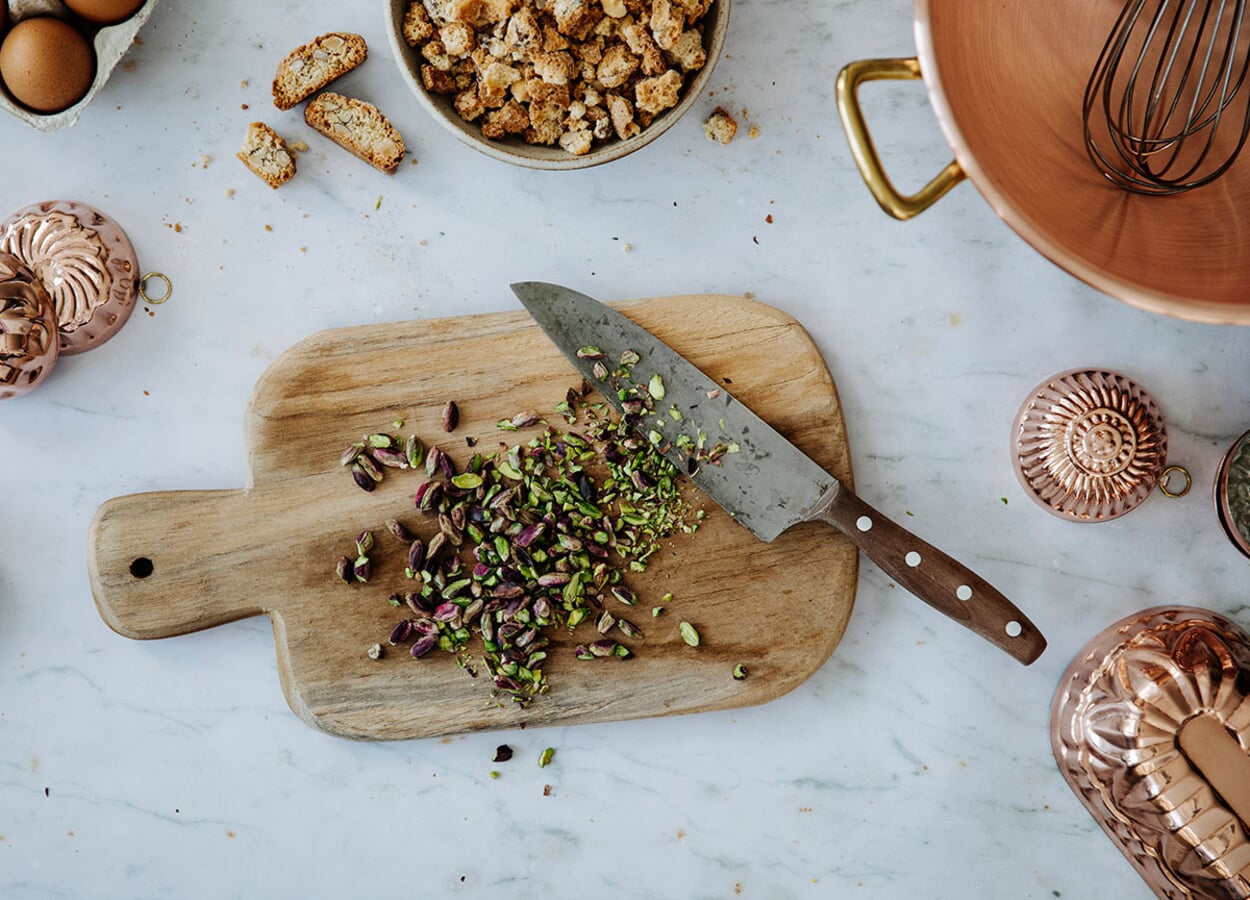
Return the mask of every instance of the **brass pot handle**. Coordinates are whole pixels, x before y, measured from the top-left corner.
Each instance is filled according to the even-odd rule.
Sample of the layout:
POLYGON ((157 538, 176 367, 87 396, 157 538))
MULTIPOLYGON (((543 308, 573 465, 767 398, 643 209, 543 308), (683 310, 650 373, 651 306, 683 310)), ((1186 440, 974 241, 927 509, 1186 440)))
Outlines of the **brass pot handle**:
POLYGON ((869 59, 850 62, 840 71, 836 83, 836 96, 840 116, 854 160, 864 181, 883 210, 896 219, 907 220, 928 209, 967 176, 957 161, 953 161, 917 193, 908 196, 897 190, 886 175, 864 119, 857 93, 860 83, 877 80, 913 80, 922 78, 918 58, 869 59))

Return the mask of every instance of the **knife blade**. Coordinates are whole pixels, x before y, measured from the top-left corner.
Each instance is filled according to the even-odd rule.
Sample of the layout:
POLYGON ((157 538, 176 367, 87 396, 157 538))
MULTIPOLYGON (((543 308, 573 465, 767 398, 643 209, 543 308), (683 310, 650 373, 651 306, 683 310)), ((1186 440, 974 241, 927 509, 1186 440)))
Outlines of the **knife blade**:
POLYGON ((804 521, 823 521, 845 534, 890 577, 926 603, 973 631, 1027 666, 1039 657, 1047 644, 1040 631, 1013 603, 977 574, 875 510, 723 388, 670 347, 623 314, 586 295, 558 285, 536 282, 512 284, 514 293, 561 352, 635 430, 647 438, 702 491, 759 539, 770 543, 791 527, 804 521), (636 400, 642 398, 650 409, 640 414, 636 400), (632 365, 620 365, 623 353, 632 365))

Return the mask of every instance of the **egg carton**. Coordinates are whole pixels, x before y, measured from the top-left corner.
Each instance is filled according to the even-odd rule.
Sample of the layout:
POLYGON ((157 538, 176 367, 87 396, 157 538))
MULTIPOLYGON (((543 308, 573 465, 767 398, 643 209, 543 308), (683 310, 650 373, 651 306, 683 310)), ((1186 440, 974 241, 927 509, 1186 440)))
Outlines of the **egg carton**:
POLYGON ((90 37, 95 53, 97 65, 96 74, 92 84, 83 98, 71 107, 53 114, 39 114, 22 107, 0 83, 0 109, 4 110, 37 130, 51 132, 69 128, 77 122, 81 113, 108 80, 113 70, 132 44, 140 29, 145 24, 159 0, 148 0, 128 19, 118 24, 106 26, 94 26, 75 17, 60 0, 7 0, 8 26, 33 16, 50 15, 75 23, 90 37))

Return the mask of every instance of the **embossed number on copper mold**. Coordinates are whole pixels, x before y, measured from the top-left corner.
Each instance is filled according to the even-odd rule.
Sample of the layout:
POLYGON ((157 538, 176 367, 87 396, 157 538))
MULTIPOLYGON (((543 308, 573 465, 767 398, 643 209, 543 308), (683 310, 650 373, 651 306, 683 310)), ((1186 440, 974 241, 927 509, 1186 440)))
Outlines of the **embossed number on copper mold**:
POLYGON ((85 204, 72 201, 47 201, 20 209, 0 225, 0 251, 11 253, 21 259, 43 283, 54 303, 60 331, 60 353, 65 355, 83 352, 107 341, 124 325, 135 307, 140 275, 135 249, 120 226, 107 215, 85 204))
POLYGON ((1182 496, 1188 489, 1189 475, 1180 467, 1167 467, 1167 432, 1154 398, 1127 377, 1101 369, 1078 369, 1057 374, 1036 388, 1021 407, 1014 424, 1013 457, 1016 473, 1026 493, 1047 511, 1072 521, 1091 522, 1108 521, 1131 511, 1162 483, 1169 496, 1182 496), (1178 492, 1166 487, 1166 476, 1175 470, 1185 475, 1186 487, 1178 492))

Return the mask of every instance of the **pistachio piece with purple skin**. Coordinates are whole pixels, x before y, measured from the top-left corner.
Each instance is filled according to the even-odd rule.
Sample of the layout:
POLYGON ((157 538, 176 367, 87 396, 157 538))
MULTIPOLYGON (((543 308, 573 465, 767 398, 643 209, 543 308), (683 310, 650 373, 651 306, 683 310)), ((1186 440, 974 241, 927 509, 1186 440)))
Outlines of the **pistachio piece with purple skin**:
POLYGON ((426 547, 426 567, 435 561, 446 545, 447 541, 446 535, 440 531, 431 537, 426 547))
POLYGON ((373 481, 378 482, 382 481, 384 476, 383 470, 375 460, 368 454, 362 453, 354 465, 353 472, 357 468, 362 469, 373 481))
POLYGON ((349 444, 342 452, 340 458, 340 466, 346 466, 353 464, 361 454, 363 446, 359 444, 349 444))
POLYGON ((596 622, 596 629, 599 634, 606 635, 616 625, 617 621, 613 615, 609 611, 604 611, 598 618, 596 622))
POLYGON ((619 645, 616 641, 605 639, 592 642, 587 647, 592 656, 599 658, 605 658, 615 655, 615 648, 619 645))
POLYGON ((390 448, 395 446, 395 438, 389 434, 379 433, 368 435, 366 441, 369 447, 374 448, 390 448))
POLYGON ((414 538, 409 546, 408 561, 408 565, 411 570, 418 573, 423 567, 426 557, 426 549, 423 543, 418 539, 414 538))
POLYGON ((415 658, 422 658, 432 651, 438 644, 438 634, 430 634, 419 638, 414 642, 410 650, 411 655, 415 658))
POLYGON ((409 530, 409 529, 396 519, 388 519, 385 524, 387 529, 396 539, 405 544, 410 544, 417 538, 409 530))
POLYGON ((626 637, 639 637, 643 634, 640 629, 626 619, 621 618, 617 620, 616 625, 626 637))
POLYGON ((415 505, 421 510, 427 512, 438 508, 443 495, 443 488, 440 483, 432 481, 425 481, 418 488, 414 497, 415 505))
POLYGON ((384 467, 402 469, 406 469, 408 466, 407 456, 401 451, 393 448, 374 448, 369 451, 369 455, 384 467))
POLYGON ((358 462, 352 466, 352 473, 353 479, 356 485, 367 492, 372 492, 376 485, 376 481, 369 476, 361 465, 358 462))
POLYGON ((410 435, 405 444, 405 454, 409 467, 415 469, 419 467, 422 463, 425 455, 425 448, 421 441, 414 435, 410 435))
POLYGON ((338 562, 336 566, 336 573, 340 580, 349 585, 354 584, 353 566, 353 562, 349 557, 343 556, 338 562))
POLYGON ((425 470, 427 477, 433 477, 435 473, 439 470, 439 458, 443 455, 441 450, 437 447, 431 447, 426 451, 425 462, 425 470))
POLYGON ((358 557, 362 557, 367 556, 374 546, 375 540, 371 531, 366 530, 359 533, 356 538, 355 543, 358 557))
POLYGON ((388 643, 394 646, 409 640, 412 635, 412 621, 405 619, 396 624, 392 630, 388 638, 388 643))
POLYGON ((637 601, 634 592, 628 588, 622 585, 616 585, 611 587, 610 592, 618 601, 626 605, 635 605, 637 601))
POLYGON ((444 475, 449 481, 455 477, 456 471, 453 460, 446 452, 440 452, 438 456, 438 465, 444 475))
POLYGON ((371 572, 371 565, 370 561, 367 557, 361 556, 353 563, 353 574, 354 578, 357 582, 364 583, 368 582, 371 572))
POLYGON ((454 400, 450 400, 444 405, 441 416, 441 422, 443 430, 448 433, 453 432, 459 423, 459 412, 458 407, 454 400))
POLYGON ((527 410, 513 416, 509 423, 515 428, 520 428, 529 427, 538 424, 541 420, 540 414, 534 410, 527 410))

